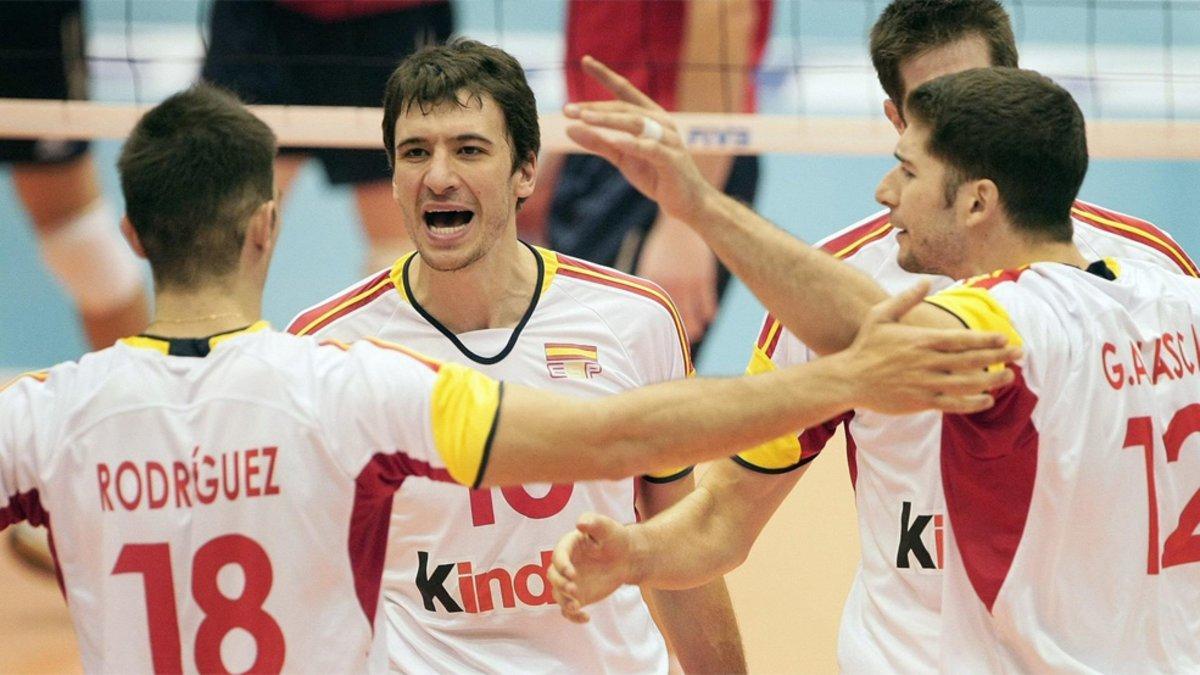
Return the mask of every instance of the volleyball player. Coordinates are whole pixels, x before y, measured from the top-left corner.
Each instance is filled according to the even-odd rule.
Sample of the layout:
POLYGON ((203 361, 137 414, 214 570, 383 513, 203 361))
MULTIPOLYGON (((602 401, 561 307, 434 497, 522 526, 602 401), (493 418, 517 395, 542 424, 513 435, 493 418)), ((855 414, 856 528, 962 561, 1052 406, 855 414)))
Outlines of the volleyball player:
MULTIPOLYGON (((840 425, 845 429, 856 502, 862 557, 842 615, 838 650, 840 667, 851 672, 873 671, 903 663, 915 669, 933 669, 938 659, 945 512, 941 488, 941 466, 937 450, 939 422, 936 415, 913 416, 898 421, 858 410, 778 444, 774 458, 764 450, 716 466, 705 486, 724 495, 744 494, 765 500, 781 500, 840 425)), ((948 0, 944 2, 897 0, 887 6, 871 32, 872 58, 887 98, 883 109, 899 133, 907 127, 902 103, 907 93, 932 78, 978 66, 1016 66, 1017 52, 1008 16, 995 0, 948 0)), ((1146 222, 1077 200, 1070 209, 1075 243, 1089 260, 1112 256, 1148 262, 1193 277, 1197 267, 1170 236, 1146 222)), ((940 289, 951 282, 950 276, 913 273, 899 257, 899 234, 887 209, 825 239, 819 247, 871 277, 885 289, 902 288, 923 277, 940 289)), ((800 339, 773 315, 768 315, 755 345, 748 372, 756 373, 810 360, 823 349, 800 339)), ((730 539, 729 560, 735 562, 753 539, 730 539)))
MULTIPOLYGON (((436 358, 469 366, 495 378, 572 395, 596 396, 689 376, 692 371, 687 336, 670 297, 654 283, 523 243, 517 239, 517 208, 535 189, 540 138, 535 100, 519 63, 507 52, 463 39, 448 46, 428 48, 405 60, 390 78, 384 98, 385 146, 393 164, 394 195, 416 251, 382 272, 301 313, 288 331, 347 341, 373 336, 408 345, 436 358)), ((394 500, 384 591, 392 667, 400 671, 475 670, 497 662, 532 670, 573 669, 663 673, 669 664, 664 634, 685 669, 740 673, 746 668, 738 631, 723 578, 684 592, 649 591, 662 632, 655 624, 638 587, 621 588, 585 631, 561 621, 544 574, 555 542, 584 512, 597 511, 626 524, 657 513, 692 491, 691 468, 626 480, 480 490, 422 481, 407 487, 394 500), (436 570, 463 564, 474 573, 466 587, 436 570), (504 639, 470 640, 481 631, 504 639)), ((592 452, 588 438, 576 441, 579 452, 592 452)))
POLYGON ((919 298, 912 291, 881 305, 872 326, 847 353, 771 377, 668 383, 588 403, 498 382, 460 365, 439 363, 387 342, 322 343, 272 331, 259 319, 263 288, 279 231, 273 179, 274 137, 268 128, 227 95, 202 85, 168 99, 141 118, 118 161, 128 214, 122 227, 133 248, 151 261, 156 293, 155 317, 146 332, 79 360, 19 378, 0 393, 0 529, 25 520, 53 528, 60 582, 78 635, 85 670, 103 672, 278 671, 284 668, 325 672, 380 670, 387 664, 378 604, 393 493, 420 477, 484 486, 568 479, 611 479, 701 460, 816 421, 855 403, 899 411, 932 406, 974 411, 992 403, 980 392, 1012 380, 1008 372, 985 374, 980 365, 1014 355, 998 337, 888 325, 919 298), (588 438, 593 454, 575 450, 580 438, 588 438))
MULTIPOLYGON (((142 269, 119 235, 116 215, 102 195, 95 166, 86 141, 38 140, 0 140, 0 162, 10 164, 17 195, 33 223, 44 263, 76 305, 89 343, 96 349, 110 346, 117 339, 146 327, 148 304, 142 269)), ((40 0, 0 2, 0 44, 5 45, 0 57, 0 97, 62 100, 87 98, 87 66, 84 53, 85 37, 81 0, 40 0)))

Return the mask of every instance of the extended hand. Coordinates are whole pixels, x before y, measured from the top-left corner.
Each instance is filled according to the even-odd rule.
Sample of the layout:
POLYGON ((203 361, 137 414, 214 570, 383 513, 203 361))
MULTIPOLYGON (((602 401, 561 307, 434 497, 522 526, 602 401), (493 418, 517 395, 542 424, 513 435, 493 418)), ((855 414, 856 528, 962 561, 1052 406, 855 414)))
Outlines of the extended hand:
POLYGON ((647 278, 661 286, 675 302, 689 339, 694 342, 701 338, 715 317, 718 308, 717 287, 717 264, 715 256, 699 236, 684 226, 665 216, 650 231, 641 252, 635 274, 647 278))
POLYGON ((1019 348, 1007 346, 1007 339, 1003 334, 961 329, 935 329, 898 324, 900 318, 921 302, 928 290, 928 283, 922 282, 913 288, 881 302, 872 309, 852 345, 845 351, 835 356, 853 373, 848 377, 855 387, 857 406, 891 414, 904 414, 932 409, 955 413, 972 413, 991 407, 995 401, 988 392, 1011 382, 1014 374, 1008 369, 987 369, 992 365, 1012 362, 1021 356, 1019 348))
POLYGON ((567 135, 585 149, 602 156, 618 168, 629 182, 649 198, 657 202, 664 212, 688 223, 699 210, 705 194, 713 189, 704 179, 685 148, 675 123, 665 110, 624 78, 590 56, 585 56, 582 61, 583 69, 619 99, 614 101, 567 104, 563 111, 567 117, 579 121, 567 127, 567 135), (661 131, 659 139, 645 133, 653 130, 656 122, 661 131))
POLYGON ((554 596, 564 617, 576 623, 586 623, 590 617, 582 608, 607 597, 623 584, 629 582, 631 575, 632 556, 631 537, 627 528, 607 517, 592 513, 586 513, 580 517, 575 530, 564 536, 556 546, 548 573, 554 596))

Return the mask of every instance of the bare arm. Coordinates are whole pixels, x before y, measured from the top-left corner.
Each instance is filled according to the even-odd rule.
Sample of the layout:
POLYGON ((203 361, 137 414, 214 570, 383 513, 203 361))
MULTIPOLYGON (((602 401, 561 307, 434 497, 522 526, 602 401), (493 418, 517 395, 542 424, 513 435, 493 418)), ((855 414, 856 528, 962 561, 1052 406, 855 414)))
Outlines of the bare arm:
MULTIPOLYGON (((870 307, 886 296, 885 291, 865 275, 783 231, 747 207, 726 196, 706 183, 688 154, 669 114, 624 79, 593 59, 585 58, 584 68, 618 97, 618 101, 568 105, 565 114, 582 122, 567 129, 572 139, 588 150, 598 153, 617 166, 631 183, 656 202, 667 213, 692 227, 734 274, 742 280, 784 326, 819 354, 831 353, 849 345, 870 307), (640 137, 647 117, 664 127, 661 140, 640 137)), ((948 327, 958 323, 944 312, 923 305, 916 307, 904 321, 918 325, 948 327)))
POLYGON ((580 622, 588 620, 582 607, 605 598, 622 584, 639 584, 651 588, 674 589, 694 587, 719 577, 743 563, 762 529, 807 468, 780 475, 760 474, 727 461, 713 465, 696 490, 671 508, 644 523, 623 526, 595 514, 583 515, 577 530, 564 536, 557 545, 549 576, 565 617, 580 622))
POLYGON ((1007 339, 1002 335, 962 330, 937 330, 898 325, 893 322, 920 301, 926 289, 920 285, 873 308, 861 332, 849 349, 814 362, 752 377, 668 382, 594 400, 576 400, 516 386, 507 386, 493 430, 488 458, 473 472, 476 484, 493 485, 617 478, 660 471, 722 457, 829 419, 844 410, 859 407, 897 414, 929 409, 966 412, 989 408, 993 399, 986 392, 1010 382, 1012 374, 1004 369, 986 373, 986 366, 1015 359, 1019 351, 1002 346, 1007 339), (582 454, 575 449, 583 439, 592 452, 582 454))
MULTIPOLYGON (((740 634, 724 578, 718 574, 705 584, 682 590, 657 589, 647 586, 642 589, 655 617, 685 672, 746 672, 747 667, 740 634)), ((667 483, 658 483, 642 479, 638 510, 644 518, 652 519, 693 494, 695 486, 694 477, 690 475, 667 483)))

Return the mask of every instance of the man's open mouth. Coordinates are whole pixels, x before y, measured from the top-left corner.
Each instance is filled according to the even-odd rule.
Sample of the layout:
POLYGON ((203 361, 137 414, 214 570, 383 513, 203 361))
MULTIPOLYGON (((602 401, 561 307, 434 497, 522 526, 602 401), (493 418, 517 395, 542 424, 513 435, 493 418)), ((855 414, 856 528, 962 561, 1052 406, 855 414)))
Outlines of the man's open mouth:
POLYGON ((474 212, 469 210, 439 210, 437 211, 427 211, 423 214, 426 225, 430 228, 442 233, 448 233, 463 229, 473 220, 474 212))

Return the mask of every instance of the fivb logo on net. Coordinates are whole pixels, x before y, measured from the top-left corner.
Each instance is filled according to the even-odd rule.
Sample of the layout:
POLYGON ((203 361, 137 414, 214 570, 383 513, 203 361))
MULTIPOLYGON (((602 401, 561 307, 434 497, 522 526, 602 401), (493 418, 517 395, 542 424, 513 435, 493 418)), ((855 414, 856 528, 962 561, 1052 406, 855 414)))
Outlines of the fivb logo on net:
POLYGON ((748 126, 734 125, 723 125, 717 126, 705 125, 689 126, 686 135, 686 146, 694 148, 743 148, 751 145, 752 131, 748 126))

